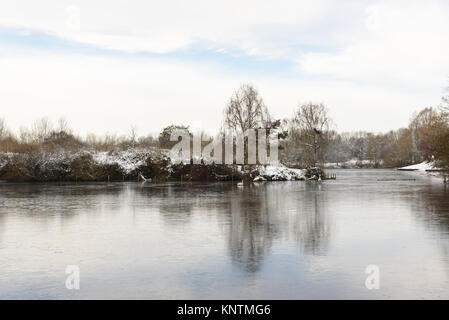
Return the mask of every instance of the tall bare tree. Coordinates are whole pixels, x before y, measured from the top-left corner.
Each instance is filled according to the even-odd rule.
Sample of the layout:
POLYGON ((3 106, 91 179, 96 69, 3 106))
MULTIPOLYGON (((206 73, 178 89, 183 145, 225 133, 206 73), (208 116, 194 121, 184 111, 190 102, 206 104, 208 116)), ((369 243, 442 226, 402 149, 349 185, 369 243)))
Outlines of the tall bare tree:
POLYGON ((292 129, 296 133, 292 135, 300 139, 300 143, 308 149, 310 155, 310 151, 312 151, 313 157, 312 161, 309 160, 309 164, 316 166, 318 159, 318 151, 325 146, 330 130, 332 122, 328 115, 328 111, 325 105, 321 103, 317 104, 309 102, 309 103, 299 105, 294 117, 292 124, 292 129))
POLYGON ((228 102, 224 112, 224 124, 225 128, 233 130, 241 130, 243 133, 247 130, 262 127, 267 127, 267 125, 270 121, 270 116, 268 110, 258 92, 252 85, 247 84, 243 84, 239 89, 235 91, 228 102))

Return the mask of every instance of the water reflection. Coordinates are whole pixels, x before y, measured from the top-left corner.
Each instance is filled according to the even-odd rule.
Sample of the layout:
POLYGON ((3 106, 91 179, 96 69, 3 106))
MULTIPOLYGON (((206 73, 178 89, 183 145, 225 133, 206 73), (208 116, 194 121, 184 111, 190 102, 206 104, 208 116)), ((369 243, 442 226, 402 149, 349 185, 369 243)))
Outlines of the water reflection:
POLYGON ((267 193, 262 191, 258 188, 247 188, 242 191, 238 190, 227 211, 230 217, 228 234, 229 234, 228 242, 232 259, 245 270, 249 272, 255 272, 259 270, 265 254, 270 250, 273 240, 279 232, 278 226, 276 223, 276 217, 270 215, 270 205, 267 193))
POLYGON ((83 263, 91 284, 79 296, 101 297, 115 291, 117 297, 135 297, 135 287, 150 298, 157 297, 201 298, 231 297, 239 291, 244 298, 305 297, 309 291, 315 298, 362 297, 372 298, 373 292, 367 292, 364 286, 364 268, 373 261, 382 267, 385 284, 380 297, 449 297, 449 190, 433 180, 419 178, 414 182, 394 182, 394 177, 406 177, 407 173, 367 170, 353 171, 349 170, 341 173, 338 180, 324 183, 310 182, 276 182, 256 184, 250 187, 239 188, 233 183, 175 183, 142 185, 137 183, 60 185, 0 184, 0 297, 68 297, 65 290, 50 291, 49 281, 57 286, 63 282, 65 264, 83 263), (386 183, 378 181, 380 175, 393 182, 386 183), (419 279, 419 290, 414 290, 415 279, 419 279), (433 272, 423 274, 424 267, 433 272))
POLYGON ((300 250, 304 254, 325 255, 332 229, 324 194, 320 190, 321 186, 316 183, 293 185, 289 183, 273 183, 258 185, 242 190, 236 190, 227 212, 230 216, 228 232, 229 236, 229 251, 234 262, 248 272, 257 272, 263 264, 264 256, 268 254, 275 241, 285 239, 295 239, 300 250))
POLYGON ((449 232, 449 190, 446 185, 434 184, 424 186, 413 194, 412 211, 417 218, 430 228, 438 227, 444 232, 449 232))
POLYGON ((332 203, 327 201, 325 193, 322 190, 322 184, 311 183, 306 185, 305 191, 310 195, 305 196, 296 208, 295 222, 294 225, 297 232, 295 233, 297 241, 298 241, 305 254, 322 255, 326 254, 332 231, 332 218, 331 209, 332 203))
POLYGON ((5 227, 6 214, 2 213, 0 213, 0 251, 3 245, 2 242, 3 236, 6 226, 5 227))
MULTIPOLYGON (((449 189, 446 185, 436 184, 432 184, 430 185, 426 185, 420 190, 418 192, 414 192, 414 200, 411 207, 414 215, 421 225, 425 226, 426 229, 433 231, 432 235, 439 246, 442 254, 449 262, 449 189)), ((449 266, 445 271, 449 276, 449 266)))

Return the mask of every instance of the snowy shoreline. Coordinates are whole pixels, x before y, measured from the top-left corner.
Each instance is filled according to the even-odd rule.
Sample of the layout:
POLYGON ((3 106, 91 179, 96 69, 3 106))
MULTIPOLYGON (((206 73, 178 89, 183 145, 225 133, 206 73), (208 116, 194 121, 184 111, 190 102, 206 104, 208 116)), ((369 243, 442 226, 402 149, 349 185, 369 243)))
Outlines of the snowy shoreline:
MULTIPOLYGON (((119 150, 104 152, 92 150, 85 150, 74 152, 69 152, 58 150, 50 152, 46 151, 27 153, 0 153, 0 181, 23 182, 78 181, 136 181, 141 174, 145 177, 160 181, 175 181, 179 180, 202 181, 221 181, 242 179, 244 174, 241 166, 223 165, 217 165, 213 163, 191 164, 174 163, 164 150, 136 149, 119 150)), ((251 181, 284 181, 305 180, 306 170, 289 168, 281 164, 264 166, 260 165, 251 167, 251 181)))
POLYGON ((436 167, 435 162, 434 162, 425 161, 420 163, 400 168, 396 169, 399 171, 404 171, 413 172, 431 177, 438 178, 440 179, 445 177, 446 174, 447 176, 447 170, 445 170, 441 168, 436 167))
MULTIPOLYGON (((169 156, 167 150, 132 148, 128 149, 110 151, 82 150, 75 152, 69 152, 61 150, 32 152, 28 153, 0 153, 0 181, 21 182, 80 181, 134 181, 139 179, 140 174, 148 178, 159 181, 218 181, 237 180, 245 178, 255 182, 266 181, 288 181, 307 180, 307 170, 290 168, 282 164, 262 166, 258 165, 247 167, 251 172, 242 172, 242 166, 230 165, 217 165, 205 158, 202 164, 185 164, 174 162, 169 156)), ((437 177, 441 177, 443 170, 436 167, 434 162, 423 162, 415 165, 398 168, 399 171, 412 171, 437 177)), ((369 164, 365 162, 353 160, 344 164, 351 164, 350 168, 360 168, 369 164)), ((349 168, 345 166, 331 164, 325 164, 324 168, 349 168)))
POLYGON ((417 164, 412 165, 400 168, 399 168, 396 170, 403 171, 415 171, 424 172, 439 171, 443 171, 443 170, 437 167, 436 167, 434 162, 424 161, 424 162, 417 164))

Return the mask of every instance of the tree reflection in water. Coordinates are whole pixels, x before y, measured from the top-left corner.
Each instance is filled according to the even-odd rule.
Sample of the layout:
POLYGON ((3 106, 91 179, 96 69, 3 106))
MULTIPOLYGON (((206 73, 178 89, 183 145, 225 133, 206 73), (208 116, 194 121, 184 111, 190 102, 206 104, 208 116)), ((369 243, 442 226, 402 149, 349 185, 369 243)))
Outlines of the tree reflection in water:
MULTIPOLYGON (((419 225, 423 225, 433 233, 431 234, 445 234, 446 236, 436 240, 441 247, 442 252, 444 256, 449 257, 449 243, 447 235, 449 234, 449 186, 438 184, 430 184, 417 191, 412 191, 403 193, 416 201, 411 202, 411 210, 418 221, 419 225)), ((449 267, 448 269, 447 268, 449 274, 449 267)))
POLYGON ((228 209, 230 217, 229 230, 229 249, 233 261, 248 272, 253 273, 259 271, 263 263, 264 256, 268 254, 277 239, 288 239, 292 237, 298 242, 299 246, 304 254, 321 255, 326 253, 331 231, 331 224, 323 199, 324 195, 319 184, 315 183, 298 183, 293 189, 291 183, 267 183, 253 186, 234 192, 234 197, 232 203, 228 209))

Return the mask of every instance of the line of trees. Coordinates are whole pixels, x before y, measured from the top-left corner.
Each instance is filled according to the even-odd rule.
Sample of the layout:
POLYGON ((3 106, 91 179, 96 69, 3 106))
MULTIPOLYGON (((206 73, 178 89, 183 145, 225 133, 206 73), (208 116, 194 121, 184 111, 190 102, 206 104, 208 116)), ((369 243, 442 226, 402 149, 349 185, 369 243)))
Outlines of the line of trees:
MULTIPOLYGON (((281 162, 289 166, 305 168, 331 163, 341 165, 351 160, 357 162, 359 166, 382 167, 398 167, 425 161, 436 161, 439 166, 449 167, 449 94, 443 97, 441 105, 436 107, 427 107, 413 116, 408 127, 380 134, 364 132, 338 133, 325 104, 312 102, 300 104, 291 118, 274 120, 256 87, 245 83, 233 93, 224 108, 222 130, 229 130, 243 132, 249 129, 274 129, 278 130, 280 140, 279 155, 281 162)), ((123 149, 135 147, 169 149, 175 142, 170 141, 170 133, 175 129, 189 129, 189 126, 175 125, 167 126, 158 136, 150 135, 139 137, 135 127, 131 127, 127 135, 106 135, 101 137, 91 134, 83 138, 74 134, 66 120, 60 119, 55 126, 46 118, 39 119, 29 128, 21 128, 16 135, 8 129, 4 120, 0 118, 0 152, 24 153, 42 150, 49 151, 57 149, 72 151, 88 148, 100 151, 110 151, 118 148, 123 149)), ((201 131, 205 145, 212 137, 201 131)))
POLYGON ((123 149, 135 147, 158 147, 159 143, 158 139, 152 135, 138 137, 136 127, 130 127, 128 134, 119 136, 115 134, 108 134, 101 136, 93 134, 89 134, 84 137, 75 134, 68 124, 67 120, 60 118, 55 126, 48 118, 44 117, 33 123, 29 128, 21 127, 18 133, 16 134, 9 130, 4 119, 0 118, 0 152, 23 153, 27 153, 39 151, 51 151, 61 149, 69 151, 76 151, 84 149, 91 149, 99 151, 111 151, 115 149, 123 149))
POLYGON ((224 127, 228 129, 244 131, 248 129, 264 128, 269 129, 279 129, 280 147, 280 160, 287 165, 301 168, 312 167, 329 163, 340 165, 352 160, 357 166, 382 167, 400 167, 423 161, 436 161, 438 166, 445 167, 449 166, 449 95, 443 96, 441 105, 436 108, 428 107, 413 116, 408 127, 380 134, 365 132, 339 133, 334 129, 334 124, 329 115, 327 107, 323 104, 310 102, 299 105, 291 119, 273 120, 267 108, 258 92, 253 86, 246 84, 234 92, 224 110, 224 127))
POLYGON ((356 161, 357 166, 380 167, 400 167, 424 161, 435 161, 439 167, 449 167, 449 119, 448 112, 443 109, 428 107, 413 116, 408 127, 377 134, 368 132, 339 133, 329 127, 330 122, 326 115, 325 108, 319 104, 306 104, 300 106, 294 118, 288 121, 289 126, 289 137, 284 143, 284 149, 282 153, 284 162, 301 167, 306 167, 316 164, 331 163, 344 166, 349 160, 356 161), (304 122, 310 115, 304 115, 304 109, 315 114, 320 121, 311 126, 309 121, 304 127, 304 122), (298 123, 297 117, 302 117, 303 121, 298 123), (323 124, 324 128, 318 125, 323 124))

